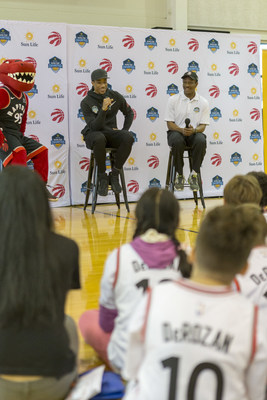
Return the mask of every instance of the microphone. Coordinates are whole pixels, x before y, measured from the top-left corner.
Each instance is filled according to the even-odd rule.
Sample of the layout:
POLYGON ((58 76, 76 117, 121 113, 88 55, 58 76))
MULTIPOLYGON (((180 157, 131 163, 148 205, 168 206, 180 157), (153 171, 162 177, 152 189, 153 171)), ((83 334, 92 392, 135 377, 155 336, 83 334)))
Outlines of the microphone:
MULTIPOLYGON (((108 110, 111 110, 111 108, 116 101, 112 101, 114 102, 112 103, 108 106, 108 110)), ((108 98, 110 97, 106 95, 104 98, 108 98)), ((113 99, 112 98, 112 100, 113 100, 113 99)))
POLYGON ((191 119, 187 118, 185 120, 185 124, 186 126, 184 127, 189 128, 190 120, 191 119))

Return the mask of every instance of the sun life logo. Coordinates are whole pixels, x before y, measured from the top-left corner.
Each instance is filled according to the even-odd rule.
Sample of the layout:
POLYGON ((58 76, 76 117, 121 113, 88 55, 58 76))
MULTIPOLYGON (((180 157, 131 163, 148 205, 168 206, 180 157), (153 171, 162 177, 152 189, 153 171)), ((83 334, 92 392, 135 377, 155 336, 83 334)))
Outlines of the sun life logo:
POLYGON ((126 87, 126 91, 127 93, 131 93, 133 89, 134 88, 130 85, 127 85, 126 87))
POLYGON ((30 119, 34 119, 36 116, 36 112, 33 110, 29 110, 28 115, 30 119))
POLYGON ((150 139, 151 141, 155 141, 157 137, 157 136, 153 131, 150 135, 150 139))
POLYGON ((52 89, 53 93, 57 94, 58 93, 60 92, 60 86, 58 84, 54 84, 56 85, 53 85, 52 89))
POLYGON ((56 169, 60 169, 62 167, 62 163, 58 160, 56 160, 54 164, 54 165, 56 169))

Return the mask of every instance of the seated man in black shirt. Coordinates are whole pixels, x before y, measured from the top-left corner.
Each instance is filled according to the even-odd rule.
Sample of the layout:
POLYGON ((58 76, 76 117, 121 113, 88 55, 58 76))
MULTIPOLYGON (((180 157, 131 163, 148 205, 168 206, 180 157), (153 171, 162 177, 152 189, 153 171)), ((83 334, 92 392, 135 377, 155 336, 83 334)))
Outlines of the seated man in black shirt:
POLYGON ((108 193, 108 186, 109 180, 107 175, 105 162, 106 158, 105 148, 110 147, 117 148, 115 162, 111 172, 110 179, 112 190, 116 193, 121 193, 121 188, 118 177, 119 171, 123 166, 129 155, 134 141, 133 135, 129 131, 134 115, 133 111, 127 103, 122 95, 115 91, 108 89, 107 80, 108 76, 106 71, 102 69, 97 69, 92 72, 91 79, 93 86, 81 103, 81 108, 87 125, 82 131, 87 148, 93 149, 98 169, 99 182, 98 189, 98 194, 105 197, 108 193), (118 130, 116 116, 119 110, 124 114, 125 118, 122 130, 118 130))

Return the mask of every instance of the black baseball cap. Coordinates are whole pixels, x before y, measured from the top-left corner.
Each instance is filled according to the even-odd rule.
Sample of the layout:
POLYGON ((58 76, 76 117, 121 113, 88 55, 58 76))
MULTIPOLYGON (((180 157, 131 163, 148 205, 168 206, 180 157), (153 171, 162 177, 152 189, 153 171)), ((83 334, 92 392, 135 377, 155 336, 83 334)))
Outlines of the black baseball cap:
POLYGON ((181 79, 187 78, 188 77, 197 82, 198 82, 198 77, 196 73, 192 71, 187 71, 182 77, 181 79))
POLYGON ((91 75, 91 81, 99 80, 105 78, 105 79, 109 78, 106 71, 102 69, 97 69, 93 71, 91 75))

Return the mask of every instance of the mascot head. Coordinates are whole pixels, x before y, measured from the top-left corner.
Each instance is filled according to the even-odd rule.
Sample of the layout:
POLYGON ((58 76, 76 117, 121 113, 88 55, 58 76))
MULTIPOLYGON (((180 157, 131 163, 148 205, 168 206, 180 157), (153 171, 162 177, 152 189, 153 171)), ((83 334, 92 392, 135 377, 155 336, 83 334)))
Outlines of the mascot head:
POLYGON ((19 92, 22 92, 31 90, 34 84, 36 70, 34 65, 32 63, 23 61, 19 59, 6 59, 0 66, 0 82, 12 89, 13 89, 19 92))

